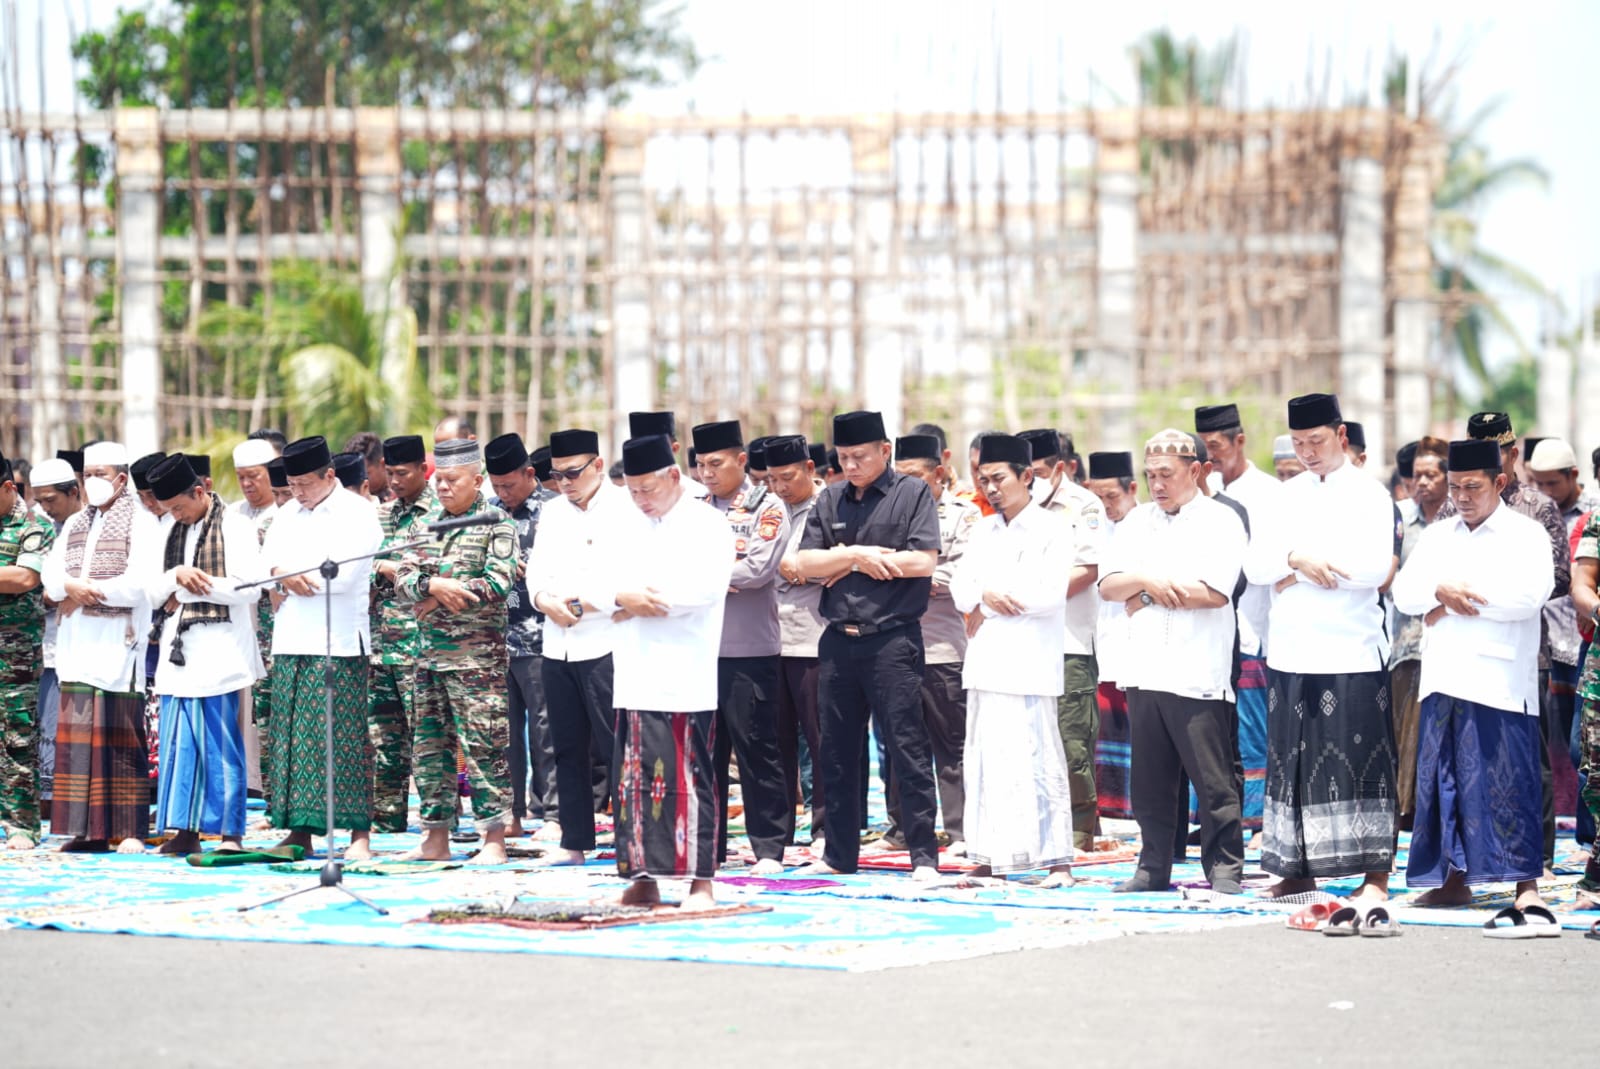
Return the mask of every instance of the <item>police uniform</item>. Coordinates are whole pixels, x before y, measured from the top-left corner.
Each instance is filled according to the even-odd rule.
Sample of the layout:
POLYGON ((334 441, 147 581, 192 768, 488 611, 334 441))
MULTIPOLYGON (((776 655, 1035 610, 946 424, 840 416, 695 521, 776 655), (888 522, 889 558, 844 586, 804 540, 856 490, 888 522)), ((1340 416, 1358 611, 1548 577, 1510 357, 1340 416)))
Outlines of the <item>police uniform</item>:
MULTIPOLYGON (((0 839, 19 835, 37 842, 41 831, 39 807, 39 730, 37 708, 42 661, 44 611, 42 583, 25 592, 0 594, 0 839)), ((19 567, 41 574, 45 555, 56 540, 53 525, 29 511, 18 493, 9 512, 0 518, 0 568, 19 567)), ((0 457, 0 472, 9 478, 9 463, 0 457)))
MULTIPOLYGON (((932 582, 928 576, 877 581, 862 573, 848 573, 822 592, 821 611, 829 626, 819 642, 819 715, 822 751, 819 763, 827 802, 824 863, 836 870, 850 873, 857 868, 861 814, 861 762, 864 730, 871 717, 884 739, 900 795, 904 832, 914 868, 937 865, 937 846, 934 829, 935 793, 929 743, 919 698, 925 658, 919 621, 927 608, 932 582)), ((939 551, 940 541, 937 510, 926 482, 888 470, 859 491, 846 480, 822 491, 808 518, 801 551, 826 550, 838 545, 882 546, 894 551, 939 551)), ((865 445, 888 440, 878 413, 849 413, 834 418, 835 447, 865 445)))
MULTIPOLYGON (((788 543, 789 518, 781 499, 747 477, 731 498, 708 497, 707 501, 726 516, 734 537, 735 560, 723 619, 718 664, 718 713, 714 760, 724 806, 717 856, 725 856, 730 761, 738 754, 746 827, 751 846, 758 860, 780 860, 793 823, 793 800, 785 794, 786 782, 777 733, 780 639, 777 590, 778 568, 788 543)), ((742 432, 737 420, 696 426, 692 434, 697 454, 743 448, 742 432)))
MULTIPOLYGON (((415 706, 415 671, 421 645, 418 621, 408 600, 397 596, 396 584, 374 569, 372 576, 372 632, 369 729, 374 753, 374 829, 387 832, 405 832, 408 824, 407 804, 414 760, 414 737, 418 716, 415 706)), ((378 514, 384 537, 384 549, 412 541, 424 532, 425 525, 437 519, 441 506, 432 484, 425 484, 419 496, 409 504, 397 498, 379 507, 378 514)), ((421 464, 425 456, 421 436, 399 436, 384 441, 385 464, 421 464)), ((392 553, 379 558, 394 560, 392 553)))
MULTIPOLYGON (((479 600, 456 613, 439 606, 419 619, 419 656, 415 669, 415 731, 412 757, 420 800, 420 825, 425 829, 454 827, 457 820, 457 744, 465 761, 475 826, 480 833, 505 825, 511 813, 512 797, 506 754, 509 737, 506 709, 506 662, 503 643, 507 625, 506 599, 516 580, 516 529, 509 518, 479 493, 463 516, 491 512, 496 518, 493 523, 455 529, 401 560, 395 579, 395 594, 411 608, 429 599, 433 579, 445 577, 461 582, 479 600)), ((440 467, 471 465, 476 472, 481 456, 475 440, 438 443, 434 458, 440 467)))

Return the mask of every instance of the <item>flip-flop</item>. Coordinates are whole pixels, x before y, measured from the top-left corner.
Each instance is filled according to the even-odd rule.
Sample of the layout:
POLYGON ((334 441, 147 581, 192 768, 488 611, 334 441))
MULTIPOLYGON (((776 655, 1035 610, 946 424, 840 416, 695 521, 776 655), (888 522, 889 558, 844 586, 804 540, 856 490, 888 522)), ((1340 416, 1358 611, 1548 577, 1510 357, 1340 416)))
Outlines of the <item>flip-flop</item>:
POLYGON ((1590 928, 1585 934, 1585 939, 1600 941, 1600 919, 1591 924, 1590 928))
POLYGON ((1364 919, 1362 913, 1354 907, 1345 906, 1332 912, 1321 932, 1326 936, 1346 937, 1358 935, 1364 919))
POLYGON ((1319 902, 1310 905, 1288 917, 1285 923, 1287 927, 1294 930, 1311 932, 1322 931, 1326 926, 1331 915, 1335 912, 1336 906, 1329 902, 1319 902))
POLYGON ((1538 937, 1538 932, 1529 926, 1522 910, 1512 906, 1503 909, 1483 925, 1483 934, 1486 938, 1499 939, 1529 939, 1538 937))
POLYGON ((1532 929, 1538 937, 1549 938, 1555 938, 1561 936, 1561 928, 1560 923, 1550 910, 1542 906, 1535 905, 1523 909, 1524 918, 1528 928, 1532 929))
POLYGON ((1401 927, 1384 906, 1375 906, 1365 914, 1359 933, 1362 937, 1396 937, 1402 934, 1401 927))

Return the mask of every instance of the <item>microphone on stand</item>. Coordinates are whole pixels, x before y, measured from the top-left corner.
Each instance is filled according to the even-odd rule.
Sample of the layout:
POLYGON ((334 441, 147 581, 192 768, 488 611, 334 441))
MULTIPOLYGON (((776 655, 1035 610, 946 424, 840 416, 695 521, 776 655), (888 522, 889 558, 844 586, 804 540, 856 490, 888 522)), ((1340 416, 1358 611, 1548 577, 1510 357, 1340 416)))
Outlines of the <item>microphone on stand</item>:
POLYGON ((424 526, 428 531, 434 533, 440 533, 468 527, 493 524, 498 521, 500 517, 494 513, 484 512, 475 514, 449 518, 424 526))

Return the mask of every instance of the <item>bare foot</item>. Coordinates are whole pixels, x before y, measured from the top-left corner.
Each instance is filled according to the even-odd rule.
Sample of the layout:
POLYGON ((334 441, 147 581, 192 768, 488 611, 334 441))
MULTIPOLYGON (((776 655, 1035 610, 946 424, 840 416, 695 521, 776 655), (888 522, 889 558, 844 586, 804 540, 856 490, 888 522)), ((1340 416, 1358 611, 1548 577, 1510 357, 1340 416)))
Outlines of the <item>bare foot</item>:
POLYGON ((526 833, 524 826, 519 818, 513 817, 507 826, 505 834, 509 838, 518 838, 523 837, 526 833))
POLYGON ((748 875, 762 877, 782 874, 784 870, 782 863, 775 859, 760 859, 748 871, 748 875))
POLYGON ((576 850, 558 849, 551 852, 540 859, 540 865, 548 867, 582 866, 587 862, 584 852, 576 850))
POLYGON ((484 844, 468 862, 470 866, 483 866, 505 864, 508 860, 505 843, 506 831, 504 827, 490 828, 485 834, 484 844))
POLYGON ((620 904, 626 906, 653 906, 661 904, 661 900, 659 888, 655 880, 647 878, 633 880, 624 891, 619 900, 620 904))
POLYGON ((543 842, 559 842, 561 837, 561 828, 558 822, 550 821, 542 825, 531 837, 536 841, 543 842))
POLYGON ((816 860, 793 871, 795 875, 804 876, 816 876, 836 875, 843 874, 823 860, 816 860))
POLYGON ((346 861, 359 862, 370 861, 373 857, 369 839, 352 839, 351 844, 342 852, 342 859, 346 861))
POLYGON ((110 849, 110 844, 105 839, 91 840, 79 837, 72 839, 56 848, 58 852, 69 853, 107 853, 110 849))
POLYGON ((200 842, 198 834, 192 831, 180 830, 170 839, 159 847, 157 852, 162 855, 177 856, 185 855, 196 852, 200 847, 200 842))
POLYGON ((447 861, 451 859, 449 828, 428 828, 424 830, 422 840, 418 847, 399 856, 398 861, 447 861))
POLYGON ((1412 901, 1412 905, 1427 907, 1453 907, 1466 906, 1472 904, 1472 892, 1460 874, 1452 873, 1440 887, 1431 889, 1419 895, 1412 901))
POLYGON ((220 852, 238 852, 243 850, 242 839, 240 836, 223 836, 217 850, 220 852))
POLYGON ((20 833, 10 836, 6 841, 6 849, 14 851, 31 850, 36 848, 37 844, 29 837, 20 833))
POLYGON ((1318 888, 1314 879, 1283 879, 1266 889, 1265 893, 1266 897, 1274 899, 1315 892, 1318 888))
POLYGON ((134 837, 123 838, 116 846, 115 853, 122 855, 134 855, 146 853, 146 847, 142 840, 134 837))
POLYGON ((1075 878, 1072 873, 1069 866, 1058 866, 1052 868, 1046 878, 1042 881, 1040 886, 1047 888, 1069 888, 1075 886, 1075 878))
POLYGON ((1362 885, 1350 896, 1349 901, 1353 904, 1358 906, 1364 902, 1370 904, 1379 904, 1387 901, 1389 897, 1388 888, 1388 872, 1368 873, 1362 885))
POLYGON ((697 880, 692 881, 689 894, 678 907, 681 912, 701 912, 716 908, 713 890, 713 882, 709 880, 697 880))
POLYGON ((936 882, 941 875, 936 867, 924 865, 914 867, 910 876, 911 882, 924 884, 936 882))
POLYGON ((967 871, 966 875, 975 878, 990 878, 994 875, 991 864, 980 864, 975 868, 967 871))
POLYGON ((300 830, 293 830, 277 843, 275 848, 280 850, 290 847, 297 846, 310 853, 312 849, 312 837, 310 831, 300 830))

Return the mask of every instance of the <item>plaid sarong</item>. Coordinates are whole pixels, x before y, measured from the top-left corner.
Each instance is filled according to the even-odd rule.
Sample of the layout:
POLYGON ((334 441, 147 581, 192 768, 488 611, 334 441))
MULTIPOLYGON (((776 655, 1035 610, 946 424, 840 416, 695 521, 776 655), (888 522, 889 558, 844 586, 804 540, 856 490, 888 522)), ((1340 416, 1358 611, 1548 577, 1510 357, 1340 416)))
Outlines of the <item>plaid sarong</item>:
POLYGON ((85 684, 62 682, 56 743, 56 764, 53 786, 52 832, 90 840, 141 838, 147 833, 150 796, 142 695, 101 691, 85 684))
MULTIPOLYGON (((125 491, 105 509, 87 506, 69 520, 65 530, 66 544, 64 558, 65 570, 70 577, 91 580, 105 580, 119 577, 126 571, 131 544, 131 531, 136 508, 140 507, 131 493, 125 491), (85 553, 89 534, 94 518, 103 513, 104 521, 96 542, 93 557, 85 564, 85 553)), ((85 606, 79 610, 87 615, 103 617, 131 616, 132 608, 95 605, 85 606)))

